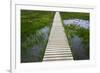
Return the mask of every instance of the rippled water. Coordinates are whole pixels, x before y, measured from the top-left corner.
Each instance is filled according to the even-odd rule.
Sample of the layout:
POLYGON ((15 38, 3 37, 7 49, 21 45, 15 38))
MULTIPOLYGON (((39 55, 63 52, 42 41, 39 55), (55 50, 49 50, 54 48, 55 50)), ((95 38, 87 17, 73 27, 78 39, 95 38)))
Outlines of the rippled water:
POLYGON ((69 24, 73 24, 78 25, 85 28, 89 28, 89 24, 90 24, 88 20, 76 19, 67 19, 69 20, 65 20, 63 21, 65 25, 69 24))

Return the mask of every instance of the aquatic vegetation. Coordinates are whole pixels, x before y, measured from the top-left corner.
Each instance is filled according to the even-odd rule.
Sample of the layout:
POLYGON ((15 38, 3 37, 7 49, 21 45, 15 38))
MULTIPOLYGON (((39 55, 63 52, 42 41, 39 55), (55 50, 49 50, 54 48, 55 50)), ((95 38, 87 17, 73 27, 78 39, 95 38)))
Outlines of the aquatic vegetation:
POLYGON ((68 41, 72 51, 74 59, 76 60, 80 60, 89 59, 89 49, 90 51, 89 42, 89 13, 85 13, 73 12, 61 12, 61 16, 63 25, 65 30, 66 36, 68 39, 68 41))
POLYGON ((69 40, 69 43, 73 53, 74 59, 88 59, 89 58, 89 29, 85 29, 86 28, 80 27, 79 25, 70 24, 65 26, 65 32, 68 39, 69 40), (77 44, 79 44, 78 46, 77 44), (83 55, 80 54, 83 54, 83 55), (85 55, 83 56, 83 55, 85 55), (79 53, 80 52, 80 53, 79 53))
POLYGON ((50 31, 51 28, 54 15, 54 12, 46 11, 42 11, 26 10, 21 10, 21 60, 22 64, 24 61, 24 63, 29 62, 38 62, 42 61, 42 60, 44 53, 45 49, 48 39, 50 31))

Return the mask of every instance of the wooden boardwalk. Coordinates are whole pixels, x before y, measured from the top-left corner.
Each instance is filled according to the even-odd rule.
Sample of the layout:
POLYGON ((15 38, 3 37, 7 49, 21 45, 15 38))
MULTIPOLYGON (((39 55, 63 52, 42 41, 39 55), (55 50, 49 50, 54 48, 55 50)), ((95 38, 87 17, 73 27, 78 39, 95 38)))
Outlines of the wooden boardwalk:
POLYGON ((56 12, 53 22, 50 34, 48 42, 44 56, 43 61, 49 61, 64 60, 73 60, 73 58, 71 50, 69 46, 68 41, 64 32, 64 28, 62 23, 61 20, 59 12, 56 12))

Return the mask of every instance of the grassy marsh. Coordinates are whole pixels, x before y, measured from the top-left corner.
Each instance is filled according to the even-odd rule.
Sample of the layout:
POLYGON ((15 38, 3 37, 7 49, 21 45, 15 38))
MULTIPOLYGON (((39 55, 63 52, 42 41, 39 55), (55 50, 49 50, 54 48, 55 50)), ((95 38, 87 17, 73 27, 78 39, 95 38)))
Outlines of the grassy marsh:
POLYGON ((26 10, 21 10, 21 60, 22 64, 24 62, 38 62, 42 61, 42 60, 44 53, 45 49, 48 39, 48 38, 52 24, 54 15, 54 12, 46 11, 42 11, 26 10))
POLYGON ((89 59, 89 53, 90 55, 89 49, 90 51, 89 42, 89 37, 90 33, 89 32, 89 28, 87 28, 87 29, 80 26, 81 25, 69 24, 65 25, 65 23, 63 21, 66 20, 73 19, 77 19, 88 20, 89 22, 90 16, 89 18, 89 13, 85 13, 75 12, 60 12, 61 15, 63 25, 65 30, 66 36, 68 38, 69 44, 71 48, 73 56, 75 60, 80 60, 89 59))

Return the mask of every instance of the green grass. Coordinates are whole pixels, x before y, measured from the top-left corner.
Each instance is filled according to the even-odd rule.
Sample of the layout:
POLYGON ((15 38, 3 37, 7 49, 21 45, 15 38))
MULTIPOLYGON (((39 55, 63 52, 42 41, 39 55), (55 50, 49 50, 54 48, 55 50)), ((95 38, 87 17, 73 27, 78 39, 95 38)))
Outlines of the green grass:
POLYGON ((66 19, 80 19, 89 20, 89 13, 77 12, 62 12, 60 13, 63 20, 66 19))
POLYGON ((74 35, 76 35, 82 39, 83 46, 85 51, 86 55, 89 56, 89 29, 86 29, 81 27, 77 25, 69 24, 71 25, 68 25, 64 26, 66 35, 68 37, 70 44, 71 47, 71 42, 70 42, 74 35))
MULTIPOLYGON (((36 57, 32 58, 34 57, 29 54, 31 53, 28 53, 28 49, 29 50, 36 45, 40 45, 41 44, 42 46, 39 51, 40 51, 38 58, 37 62, 38 61, 42 61, 43 56, 47 41, 48 41, 47 39, 45 40, 46 39, 42 36, 45 35, 39 32, 42 28, 43 28, 47 26, 49 28, 51 28, 53 20, 54 14, 56 12, 45 11, 41 11, 27 10, 21 10, 21 58, 23 63, 25 58, 26 59, 28 60, 24 62, 34 62, 36 57)), ((50 29, 49 32, 46 34, 49 35, 50 29)))
POLYGON ((37 30, 42 28, 46 26, 50 26, 51 24, 54 13, 55 12, 45 11, 40 11, 26 10, 21 10, 21 34, 22 40, 26 40, 24 39, 31 34, 35 33, 37 30))
MULTIPOLYGON (((81 38, 84 49, 85 53, 85 55, 87 55, 89 59, 89 49, 90 49, 89 46, 89 29, 86 29, 77 25, 72 24, 64 25, 63 20, 72 19, 78 19, 89 20, 90 19, 89 14, 90 13, 86 13, 72 12, 61 12, 60 15, 61 13, 62 22, 65 30, 66 36, 68 39, 70 46, 71 47, 72 47, 72 43, 71 42, 74 35, 75 35, 81 38)), ((74 56, 74 54, 73 50, 72 51, 74 58, 74 59, 78 59, 78 58, 74 56)), ((75 48, 71 48, 73 49, 75 48)))

